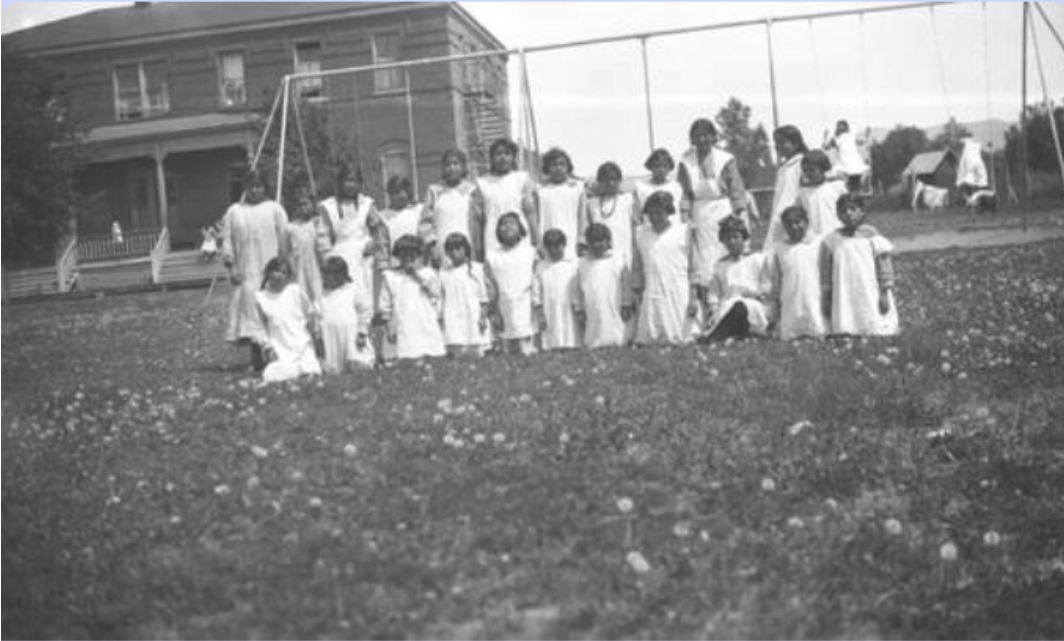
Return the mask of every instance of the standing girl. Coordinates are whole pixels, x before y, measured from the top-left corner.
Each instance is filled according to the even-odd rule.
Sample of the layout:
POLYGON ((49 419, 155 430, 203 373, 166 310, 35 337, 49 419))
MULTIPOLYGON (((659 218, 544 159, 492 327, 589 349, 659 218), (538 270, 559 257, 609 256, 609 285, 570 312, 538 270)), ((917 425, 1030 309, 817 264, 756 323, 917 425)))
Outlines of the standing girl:
POLYGON ((577 348, 582 343, 575 311, 578 262, 576 258, 567 256, 567 238, 565 233, 558 229, 550 229, 542 236, 546 259, 537 264, 533 290, 533 304, 538 316, 542 348, 548 350, 577 348))
POLYGON ((292 265, 295 281, 313 304, 320 300, 322 295, 322 276, 316 247, 319 223, 314 199, 308 188, 297 189, 293 217, 288 227, 288 243, 287 254, 292 265))
POLYGON ((275 257, 267 263, 261 289, 255 296, 259 314, 266 329, 267 346, 271 361, 263 371, 263 383, 278 382, 293 379, 301 375, 321 375, 321 368, 316 356, 310 326, 314 319, 313 307, 298 285, 292 282, 292 268, 284 258, 275 257))
POLYGON ((442 312, 444 339, 448 355, 481 355, 490 343, 488 332, 488 307, 489 299, 483 265, 472 261, 472 249, 466 233, 454 232, 446 238, 444 244, 445 260, 439 273, 443 295, 442 312))
MULTIPOLYGON (((635 186, 636 203, 637 211, 645 214, 647 201, 652 194, 663 191, 672 195, 673 203, 677 206, 683 202, 683 188, 677 180, 669 178, 671 173, 675 167, 675 163, 670 153, 664 148, 654 149, 645 162, 644 167, 652 173, 649 179, 638 181, 635 186)), ((683 222, 687 222, 686 212, 680 212, 683 222)))
POLYGON ((398 238, 408 235, 418 235, 419 225, 422 218, 422 207, 413 201, 413 188, 410 179, 402 176, 393 176, 388 179, 386 187, 388 202, 388 208, 380 212, 380 217, 388 231, 388 237, 392 244, 389 248, 390 252, 398 238))
POLYGON ((361 280, 353 281, 345 261, 336 255, 327 258, 322 270, 324 291, 320 304, 321 312, 321 335, 324 348, 323 366, 326 373, 337 374, 353 369, 371 368, 377 359, 368 337, 373 314, 373 303, 361 280))
POLYGON ((498 223, 503 214, 512 213, 518 216, 518 221, 523 229, 530 229, 532 239, 538 238, 538 233, 535 227, 535 211, 532 197, 533 187, 531 180, 526 172, 516 170, 516 162, 519 149, 517 144, 508 139, 503 138, 493 142, 489 148, 490 174, 476 178, 478 190, 474 206, 480 219, 479 225, 483 231, 485 258, 489 252, 499 249, 498 238, 494 231, 498 229, 498 223))
POLYGON ((511 211, 502 215, 498 220, 496 235, 497 248, 489 251, 485 264, 487 280, 493 296, 493 312, 496 328, 501 337, 503 353, 534 354, 533 338, 535 333, 532 316, 532 287, 537 250, 524 240, 529 235, 522 223, 520 214, 511 211))
POLYGON ((579 262, 575 308, 584 328, 584 345, 589 348, 627 345, 626 323, 634 316, 630 295, 629 270, 621 256, 611 253, 611 230, 603 223, 592 223, 588 228, 586 234, 588 254, 579 262))
POLYGON ((803 180, 799 195, 798 203, 807 212, 809 221, 809 233, 814 237, 821 237, 838 227, 838 219, 836 213, 836 204, 840 196, 847 193, 845 182, 840 179, 828 179, 828 175, 831 170, 831 164, 827 154, 819 150, 812 150, 805 154, 801 162, 803 180))
POLYGON ((801 163, 804 156, 808 151, 800 131, 796 126, 785 125, 777 128, 773 135, 774 142, 779 162, 776 175, 770 219, 763 249, 767 253, 771 252, 775 247, 783 243, 786 237, 781 218, 783 211, 798 201, 802 175, 801 163))
POLYGON ((691 291, 689 276, 690 233, 688 227, 675 218, 675 203, 672 194, 664 191, 652 194, 647 200, 644 215, 648 222, 637 231, 635 263, 633 270, 633 292, 641 298, 635 341, 637 345, 689 343, 692 338, 687 318, 697 312, 697 300, 691 291))
POLYGON ((893 245, 872 226, 864 224, 865 212, 859 198, 844 193, 837 201, 837 215, 843 226, 824 238, 822 256, 823 313, 830 318, 830 330, 832 334, 882 336, 896 335, 899 328, 898 317, 893 295, 894 279, 892 259, 893 245))
POLYGON ((609 229, 611 237, 611 252, 619 258, 627 269, 631 268, 633 253, 633 232, 637 218, 635 207, 635 199, 632 193, 620 191, 623 175, 619 166, 613 162, 606 162, 599 167, 597 173, 597 194, 587 201, 585 234, 590 225, 596 223, 603 224, 609 229))
POLYGON ((808 232, 808 215, 799 205, 793 205, 783 210, 781 218, 786 237, 784 241, 776 245, 770 257, 773 280, 772 297, 779 315, 778 327, 781 340, 789 340, 806 337, 820 337, 826 334, 827 323, 823 313, 821 301, 820 264, 821 239, 812 237, 808 232))
POLYGON ((416 235, 404 235, 395 242, 394 250, 397 266, 383 271, 379 303, 380 318, 387 326, 387 342, 394 349, 395 358, 406 360, 446 355, 443 335, 439 322, 442 299, 442 290, 439 277, 434 270, 421 264, 425 244, 416 235))
POLYGON ((749 231, 740 217, 732 216, 720 222, 720 242, 725 246, 728 253, 716 263, 707 298, 711 323, 701 340, 705 342, 717 342, 729 339, 743 339, 753 336, 762 336, 767 333, 771 316, 769 301, 771 290, 771 274, 764 254, 746 252, 749 231))
MULTIPOLYGON (((476 247, 482 247, 483 240, 481 234, 474 234, 473 202, 476 185, 467 179, 468 173, 467 157, 464 152, 457 149, 449 149, 442 155, 442 182, 430 185, 426 195, 421 223, 420 234, 430 245, 437 262, 446 265, 445 241, 454 233, 460 234, 476 247)), ((482 251, 469 255, 469 261, 475 255, 484 255, 482 251)))
MULTIPOLYGON (((553 148, 544 155, 542 162, 542 169, 547 178, 546 182, 536 187, 533 194, 537 218, 535 227, 541 235, 551 229, 560 230, 568 239, 578 238, 580 219, 585 206, 584 199, 585 190, 583 184, 572 177, 573 165, 569 155, 561 149, 553 148)), ((566 245, 565 254, 567 258, 576 259, 576 242, 566 245)), ((539 238, 537 244, 542 245, 542 238, 539 238)))

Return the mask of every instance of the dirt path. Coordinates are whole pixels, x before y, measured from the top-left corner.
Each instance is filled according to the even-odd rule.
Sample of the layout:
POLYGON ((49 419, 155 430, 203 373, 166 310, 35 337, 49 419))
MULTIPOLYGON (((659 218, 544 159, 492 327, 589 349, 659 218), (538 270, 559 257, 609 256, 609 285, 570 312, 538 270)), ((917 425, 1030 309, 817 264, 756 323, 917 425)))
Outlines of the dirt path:
POLYGON ((1064 226, 1031 226, 1026 232, 1017 228, 1005 228, 978 230, 962 232, 933 232, 914 237, 903 237, 891 239, 898 253, 918 252, 958 247, 967 248, 1022 244, 1057 238, 1064 238, 1064 226))

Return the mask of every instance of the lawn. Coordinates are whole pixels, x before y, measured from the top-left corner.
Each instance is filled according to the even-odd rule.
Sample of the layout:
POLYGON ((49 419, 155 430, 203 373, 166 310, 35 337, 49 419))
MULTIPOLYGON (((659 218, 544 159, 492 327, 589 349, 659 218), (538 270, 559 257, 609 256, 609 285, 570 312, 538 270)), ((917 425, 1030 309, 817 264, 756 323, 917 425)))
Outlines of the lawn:
POLYGON ((220 342, 225 303, 219 295, 203 308, 204 290, 3 306, 3 399, 3 638, 1064 638, 1064 432, 1058 422, 1064 414, 1064 240, 1015 247, 901 256, 897 261, 903 336, 890 340, 738 344, 715 348, 604 351, 427 364, 256 389, 242 367, 245 356, 220 342))

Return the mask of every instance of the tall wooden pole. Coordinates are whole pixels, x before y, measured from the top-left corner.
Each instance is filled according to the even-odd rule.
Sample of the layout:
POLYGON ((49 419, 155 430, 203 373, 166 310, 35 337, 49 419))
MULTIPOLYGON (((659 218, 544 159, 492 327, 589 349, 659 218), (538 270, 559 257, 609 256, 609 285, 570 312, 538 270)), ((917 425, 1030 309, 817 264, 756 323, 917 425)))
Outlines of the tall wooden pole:
MULTIPOLYGON (((779 128, 778 96, 777 92, 772 31, 772 18, 770 17, 765 20, 767 47, 769 70, 770 91, 772 106, 772 111, 773 133, 779 128)), ((778 161, 776 154, 774 145, 770 145, 770 154, 774 164, 778 161)))
POLYGON ((1031 196, 1031 188, 1028 164, 1027 125, 1026 111, 1027 95, 1027 61, 1029 13, 1030 11, 1029 2, 1023 2, 1022 22, 1023 26, 1021 60, 1021 111, 1020 115, 1021 135, 1020 157, 1024 180, 1024 198, 1021 207, 1023 218, 1023 231, 1027 232, 1028 222, 1028 212, 1031 196))
POLYGON ((283 89, 280 138, 279 145, 277 177, 276 178, 276 193, 275 200, 281 203, 284 178, 285 153, 286 149, 287 120, 290 97, 290 80, 286 77, 283 83, 283 89))
POLYGON ((652 110, 650 80, 649 64, 647 46, 647 38, 644 37, 640 39, 644 81, 645 103, 648 134, 648 140, 650 152, 655 149, 655 139, 652 110))

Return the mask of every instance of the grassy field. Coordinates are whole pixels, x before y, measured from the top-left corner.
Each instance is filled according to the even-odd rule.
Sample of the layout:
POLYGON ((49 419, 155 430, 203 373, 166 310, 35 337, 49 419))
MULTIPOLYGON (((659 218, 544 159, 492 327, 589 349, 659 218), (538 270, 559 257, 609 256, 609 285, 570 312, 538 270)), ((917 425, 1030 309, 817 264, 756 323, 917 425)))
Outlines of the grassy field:
POLYGON ((242 367, 245 355, 222 344, 223 297, 202 308, 203 290, 3 307, 3 518, 3 638, 979 638, 1064 638, 1064 429, 1064 240, 1011 248, 905 255, 898 260, 902 337, 883 341, 755 342, 719 347, 561 354, 536 358, 446 362, 256 389, 242 367))

